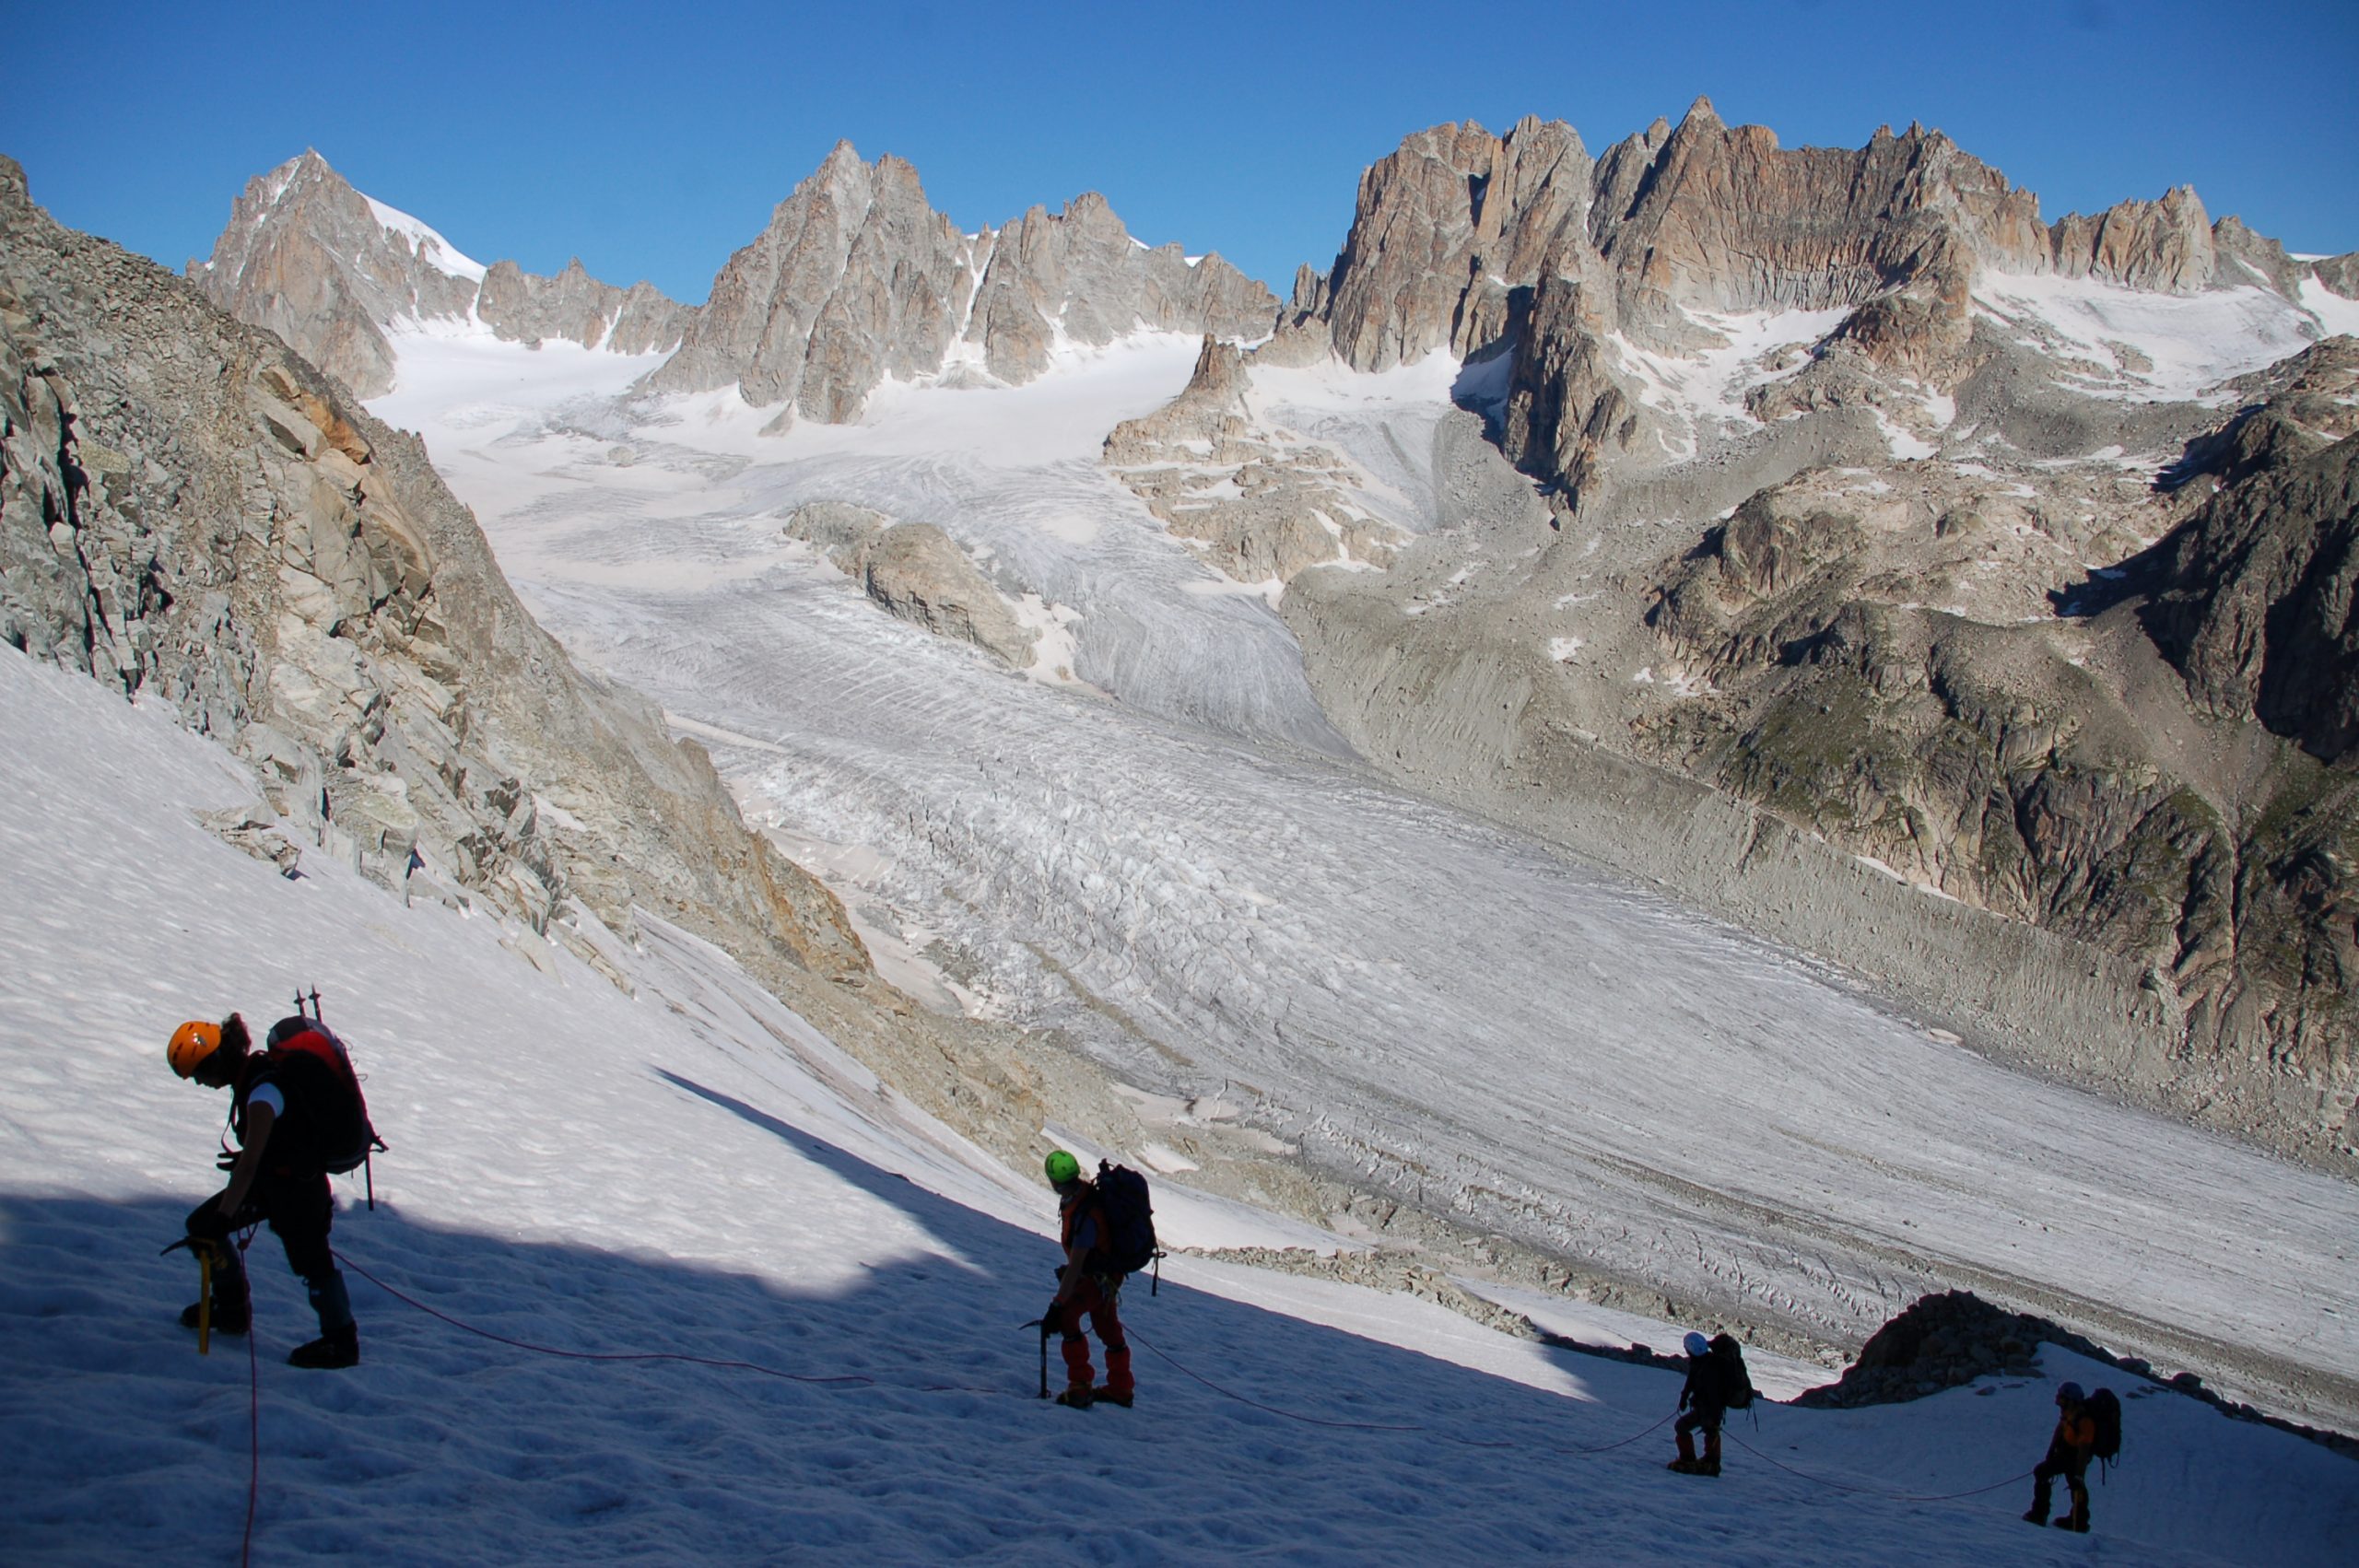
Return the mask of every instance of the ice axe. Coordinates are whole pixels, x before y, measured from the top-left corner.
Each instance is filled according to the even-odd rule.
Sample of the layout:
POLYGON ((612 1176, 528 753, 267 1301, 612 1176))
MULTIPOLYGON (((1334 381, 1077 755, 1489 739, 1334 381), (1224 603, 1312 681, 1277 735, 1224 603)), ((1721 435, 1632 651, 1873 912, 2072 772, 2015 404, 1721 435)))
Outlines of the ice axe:
POLYGON ((1033 1318, 1030 1323, 1016 1323, 1016 1328, 1037 1328, 1040 1332, 1040 1398, 1048 1398, 1048 1338, 1050 1332, 1047 1318, 1033 1318))
POLYGON ((214 1297, 213 1276, 216 1261, 215 1243, 192 1236, 184 1236, 162 1248, 162 1256, 182 1247, 188 1248, 198 1263, 200 1270, 200 1289, 197 1305, 198 1347, 200 1355, 208 1355, 212 1309, 214 1297))

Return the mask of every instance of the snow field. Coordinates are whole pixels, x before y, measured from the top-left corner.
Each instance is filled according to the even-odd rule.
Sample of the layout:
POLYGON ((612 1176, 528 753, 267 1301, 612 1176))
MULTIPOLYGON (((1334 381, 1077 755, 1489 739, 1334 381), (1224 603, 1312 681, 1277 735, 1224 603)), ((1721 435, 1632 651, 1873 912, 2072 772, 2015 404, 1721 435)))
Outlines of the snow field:
MULTIPOLYGON (((12 1560, 35 1563, 230 1561, 241 1544, 251 1440, 259 1444, 254 1562, 363 1555, 395 1563, 836 1561, 1415 1562, 1447 1550, 1502 1561, 2021 1562, 2334 1562, 2359 1514, 2348 1460, 2161 1393, 2131 1405, 2134 1464, 2098 1494, 2098 1538, 2035 1536, 2015 1519, 2024 1489, 1917 1504, 1836 1488, 1931 1494, 1986 1486, 2028 1468, 2048 1426, 2047 1383, 2000 1386, 1872 1411, 1769 1411, 1731 1432, 1730 1473, 1713 1485, 1663 1473, 1674 1376, 1504 1339, 1419 1301, 1180 1258, 1156 1295, 1128 1293, 1143 1396, 1137 1410, 1069 1412, 1037 1402, 1038 1338, 1020 1328, 1050 1292, 1049 1200, 901 1102, 704 944, 652 923, 631 965, 635 1000, 557 950, 554 978, 502 945, 531 935, 393 897, 314 854, 293 882, 205 835, 190 812, 251 799, 252 782, 215 747, 84 681, 0 649, 1 951, 0 1316, 15 1352, 0 1363, 15 1451, 0 1484, 12 1560), (260 1023, 297 984, 316 984, 354 1048, 387 1141, 371 1212, 344 1179, 337 1232, 363 1333, 363 1365, 344 1374, 295 1373, 279 1359, 312 1325, 270 1236, 256 1239, 254 1365, 232 1338, 201 1359, 171 1319, 194 1271, 156 1250, 218 1177, 208 1165, 223 1099, 170 1077, 160 1051, 172 1023, 239 1005, 260 1023), (575 1359, 622 1353, 749 1363, 575 1359)), ((1158 1187, 1174 1240, 1277 1241, 1293 1227, 1158 1187)))
POLYGON ((2306 289, 2300 308, 2268 288, 2250 287, 2172 295, 2057 275, 1984 274, 1974 286, 1977 309, 2049 352, 2073 352, 2094 363, 2087 375, 2069 384, 2089 395, 2142 401, 2194 400, 2224 380, 2247 373, 2299 352, 2322 332, 2351 331, 2359 312, 2323 288, 2306 289))

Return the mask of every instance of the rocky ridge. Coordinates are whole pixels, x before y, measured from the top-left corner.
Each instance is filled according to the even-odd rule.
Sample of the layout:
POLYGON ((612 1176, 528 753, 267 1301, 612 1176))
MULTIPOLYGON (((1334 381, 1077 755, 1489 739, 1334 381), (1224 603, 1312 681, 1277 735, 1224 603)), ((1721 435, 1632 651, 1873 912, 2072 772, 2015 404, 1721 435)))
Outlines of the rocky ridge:
POLYGON ((1464 359, 1510 353, 1508 387, 1496 413, 1502 448, 1570 513, 1594 502, 1602 467, 1677 467, 1711 436, 1648 398, 1643 357, 1727 345, 1722 314, 1769 311, 1833 313, 1800 342, 1807 361, 1752 410, 1762 420, 1796 409, 1873 408, 1906 424, 1931 428, 1927 399, 1953 392, 2002 351, 1978 325, 1973 287, 1985 275, 2083 278, 2182 296, 2218 287, 2260 287, 2296 300, 2306 280, 2350 297, 2347 260, 2300 263, 2232 217, 2213 225, 2191 189, 2043 225, 2036 200, 1934 130, 1881 131, 1861 149, 1783 148, 1764 126, 1728 127, 1700 98, 1675 129, 1663 120, 1592 159, 1570 126, 1528 119, 1496 137, 1470 122, 1417 133, 1364 175, 1352 229, 1327 275, 1302 274, 1271 353, 1293 363, 1330 351, 1355 369, 1376 371, 1442 348, 1464 359))
POLYGON ((1002 228, 967 236, 928 204, 913 167, 889 155, 869 164, 844 142, 776 208, 764 232, 728 261, 674 357, 645 380, 651 392, 705 392, 735 384, 748 405, 780 408, 770 427, 783 430, 798 417, 838 423, 854 419, 881 381, 945 372, 1019 383, 1040 375, 1058 342, 1099 347, 1137 330, 1177 331, 1252 338, 1267 335, 1277 316, 1275 298, 1215 254, 1191 260, 1174 244, 1151 249, 1133 240, 1100 195, 1083 194, 1054 215, 1039 206, 1002 228))
POLYGON ((643 281, 626 291, 590 277, 577 259, 554 278, 527 274, 505 260, 485 269, 424 225, 358 193, 316 153, 310 150, 249 182, 208 260, 189 262, 185 274, 216 305, 241 320, 270 330, 363 399, 391 391, 396 363, 385 332, 397 324, 482 324, 503 339, 533 343, 556 338, 629 355, 675 347, 694 310, 666 298, 643 281))

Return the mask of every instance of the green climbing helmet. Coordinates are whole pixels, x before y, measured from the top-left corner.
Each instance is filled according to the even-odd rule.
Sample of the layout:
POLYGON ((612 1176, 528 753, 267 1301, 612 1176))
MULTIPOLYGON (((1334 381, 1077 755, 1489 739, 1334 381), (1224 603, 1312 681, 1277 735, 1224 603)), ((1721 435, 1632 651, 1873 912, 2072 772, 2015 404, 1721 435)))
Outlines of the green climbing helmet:
POLYGON ((1080 1178, 1081 1164, 1074 1154, 1061 1149, 1050 1153, 1045 1159, 1045 1171, 1048 1180, 1053 1185, 1062 1185, 1080 1178))

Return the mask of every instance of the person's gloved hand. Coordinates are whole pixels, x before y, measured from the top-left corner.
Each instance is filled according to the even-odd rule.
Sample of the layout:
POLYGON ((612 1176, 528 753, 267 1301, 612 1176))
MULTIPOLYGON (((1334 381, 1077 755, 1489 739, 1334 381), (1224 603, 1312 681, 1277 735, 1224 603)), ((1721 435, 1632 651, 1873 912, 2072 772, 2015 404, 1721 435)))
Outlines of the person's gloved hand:
POLYGON ((1060 1332, 1064 1328, 1063 1318, 1064 1307, 1062 1302, 1052 1300, 1042 1315, 1040 1319, 1044 1337, 1060 1332))
POLYGON ((229 1216, 223 1214, 217 1203, 208 1203, 191 1213, 185 1224, 190 1237, 204 1241, 218 1243, 226 1240, 235 1227, 229 1216))

